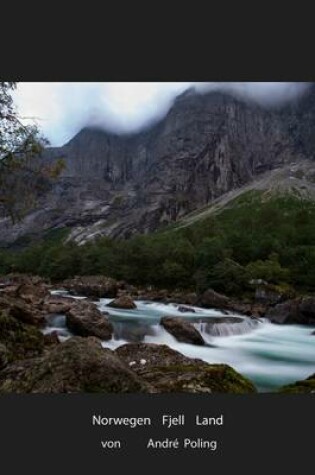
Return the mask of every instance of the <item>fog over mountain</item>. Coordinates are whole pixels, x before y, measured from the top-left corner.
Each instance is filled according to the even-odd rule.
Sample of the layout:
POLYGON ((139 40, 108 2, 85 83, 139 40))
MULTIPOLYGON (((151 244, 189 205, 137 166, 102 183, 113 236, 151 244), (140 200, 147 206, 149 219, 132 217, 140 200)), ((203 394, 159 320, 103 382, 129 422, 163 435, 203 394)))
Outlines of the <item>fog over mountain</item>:
POLYGON ((240 82, 220 83, 216 82, 200 83, 153 83, 124 83, 19 83, 15 96, 15 100, 21 114, 26 122, 36 120, 53 146, 60 146, 67 142, 83 127, 92 126, 120 134, 125 133, 136 132, 163 118, 170 109, 177 95, 192 87, 202 94, 211 91, 223 91, 228 92, 246 101, 250 100, 266 107, 278 106, 295 99, 305 92, 309 86, 307 83, 273 82, 260 83, 256 82, 240 82))
MULTIPOLYGON (((1 241, 7 243, 29 234, 40 235, 49 230, 63 227, 69 230, 69 237, 81 243, 103 236, 126 238, 139 233, 149 233, 178 221, 229 193, 256 182, 263 174, 287 167, 297 162, 310 161, 313 169, 315 144, 315 88, 302 84, 217 84, 198 84, 194 87, 181 84, 182 91, 173 99, 175 84, 148 86, 130 85, 139 94, 138 98, 143 108, 136 108, 136 95, 129 96, 130 91, 125 84, 125 99, 117 93, 123 90, 116 85, 110 96, 101 91, 100 85, 78 85, 73 88, 66 85, 59 85, 59 97, 65 97, 58 129, 50 128, 53 132, 67 135, 75 125, 79 130, 71 135, 64 146, 48 148, 43 157, 48 165, 62 157, 65 167, 57 180, 47 183, 46 190, 40 194, 34 208, 22 222, 12 226, 7 219, 0 221, 1 241), (107 106, 102 114, 99 109, 93 111, 90 106, 101 98, 107 106), (66 89, 73 94, 66 97, 66 89), (151 108, 145 108, 144 104, 151 104, 151 108), (120 109, 113 108, 120 103, 120 109), (155 98, 153 108, 152 94, 155 98)), ((62 105, 53 100, 56 122, 62 105)), ((313 176, 311 168, 308 175, 313 176)), ((294 184, 289 176, 288 182, 294 184)), ((302 179, 301 186, 306 186, 302 179)))

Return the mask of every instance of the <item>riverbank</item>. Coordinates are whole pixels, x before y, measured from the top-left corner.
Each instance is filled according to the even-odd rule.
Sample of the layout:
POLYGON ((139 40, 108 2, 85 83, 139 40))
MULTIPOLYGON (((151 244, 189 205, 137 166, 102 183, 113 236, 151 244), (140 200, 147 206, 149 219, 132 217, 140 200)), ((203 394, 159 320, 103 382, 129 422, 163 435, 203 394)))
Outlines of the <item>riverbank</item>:
MULTIPOLYGON (((314 373, 315 362, 312 358, 315 341, 309 325, 273 325, 264 317, 249 314, 235 312, 235 301, 209 290, 207 294, 215 302, 212 308, 200 307, 191 304, 193 296, 189 295, 175 303, 173 299, 179 296, 179 292, 159 292, 153 301, 155 289, 146 289, 148 300, 131 300, 135 296, 144 295, 143 289, 135 289, 125 284, 104 278, 86 278, 77 289, 78 280, 63 282, 63 290, 55 292, 50 284, 39 279, 26 276, 13 276, 2 281, 0 296, 0 330, 0 392, 89 392, 93 391, 110 392, 252 392, 258 390, 273 391, 283 384, 293 383, 314 373), (273 383, 267 382, 263 372, 259 375, 259 360, 268 370, 273 383), (166 317, 173 319, 166 324, 160 320, 166 317), (202 337, 196 340, 196 331, 202 337), (98 298, 105 293, 107 298, 98 298), (120 308, 124 304, 130 308, 120 308)), ((305 387, 309 390, 312 385, 308 383, 305 387)))

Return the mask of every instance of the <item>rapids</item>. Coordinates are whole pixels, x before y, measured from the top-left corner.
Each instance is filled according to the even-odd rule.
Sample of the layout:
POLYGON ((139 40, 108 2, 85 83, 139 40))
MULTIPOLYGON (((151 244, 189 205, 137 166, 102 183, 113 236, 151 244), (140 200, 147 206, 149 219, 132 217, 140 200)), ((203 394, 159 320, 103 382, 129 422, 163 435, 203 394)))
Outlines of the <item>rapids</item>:
MULTIPOLYGON (((177 304, 167 304, 145 301, 136 301, 137 309, 131 310, 123 310, 106 306, 112 299, 101 299, 96 303, 101 311, 109 313, 109 317, 114 327, 114 335, 112 340, 103 342, 103 346, 114 349, 121 345, 129 342, 142 341, 148 343, 164 344, 192 358, 199 358, 210 363, 225 363, 230 365, 235 369, 252 380, 259 390, 266 392, 274 391, 279 387, 307 377, 315 372, 315 336, 311 336, 312 328, 306 326, 292 325, 275 325, 263 319, 258 320, 236 314, 223 312, 216 310, 193 307, 191 312, 179 312, 177 304), (177 316, 188 320, 196 326, 209 346, 197 346, 179 342, 159 325, 160 317, 167 316, 177 316), (232 321, 235 317, 235 323, 225 323, 224 319, 232 321), (223 323, 219 323, 220 318, 223 323)), ((50 319, 48 331, 57 330, 63 340, 71 334, 65 327, 65 318, 61 316, 55 316, 50 319)))

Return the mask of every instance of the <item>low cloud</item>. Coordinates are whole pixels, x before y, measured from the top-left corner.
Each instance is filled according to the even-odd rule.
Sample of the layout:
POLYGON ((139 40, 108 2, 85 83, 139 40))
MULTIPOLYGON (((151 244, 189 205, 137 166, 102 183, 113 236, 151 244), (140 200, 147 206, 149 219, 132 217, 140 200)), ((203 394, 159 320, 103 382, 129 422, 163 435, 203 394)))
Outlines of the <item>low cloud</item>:
POLYGON ((307 90, 310 85, 309 83, 277 82, 235 82, 233 83, 216 83, 202 84, 198 87, 200 91, 205 92, 215 89, 229 92, 236 96, 245 100, 251 100, 263 106, 269 107, 282 105, 299 97, 307 90))
POLYGON ((53 145, 61 145, 69 140, 84 126, 96 126, 115 133, 127 133, 134 132, 162 118, 168 111, 177 95, 183 92, 188 88, 194 86, 201 93, 217 90, 226 91, 244 100, 250 100, 267 107, 271 107, 281 105, 298 97, 306 91, 308 83, 278 83, 274 82, 264 83, 253 82, 249 83, 233 83, 19 83, 15 96, 18 109, 25 122, 35 119, 53 145))

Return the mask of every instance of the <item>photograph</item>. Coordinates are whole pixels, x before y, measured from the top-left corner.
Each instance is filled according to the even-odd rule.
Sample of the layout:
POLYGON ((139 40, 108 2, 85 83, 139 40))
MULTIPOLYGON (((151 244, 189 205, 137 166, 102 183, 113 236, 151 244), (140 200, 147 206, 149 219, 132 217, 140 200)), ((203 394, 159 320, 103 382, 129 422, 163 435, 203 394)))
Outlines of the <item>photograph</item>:
POLYGON ((151 395, 177 393, 212 395, 217 393, 238 394, 308 394, 315 393, 315 82, 37 82, 0 82, 0 394, 143 393, 151 395))

